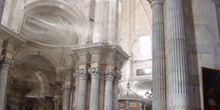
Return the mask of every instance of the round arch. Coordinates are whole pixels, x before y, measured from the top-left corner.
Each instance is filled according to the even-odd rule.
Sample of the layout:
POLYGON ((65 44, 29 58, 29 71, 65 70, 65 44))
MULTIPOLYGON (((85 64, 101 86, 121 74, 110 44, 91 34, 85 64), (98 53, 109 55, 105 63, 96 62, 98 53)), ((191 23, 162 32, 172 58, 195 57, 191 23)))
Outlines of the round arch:
POLYGON ((36 50, 35 51, 33 50, 30 51, 22 52, 24 51, 22 51, 15 55, 13 59, 16 59, 17 61, 21 60, 21 59, 26 57, 27 56, 33 55, 37 55, 41 56, 45 58, 49 61, 51 62, 51 63, 54 67, 54 68, 58 67, 58 65, 55 60, 54 58, 53 60, 51 56, 48 56, 50 55, 42 51, 36 50))

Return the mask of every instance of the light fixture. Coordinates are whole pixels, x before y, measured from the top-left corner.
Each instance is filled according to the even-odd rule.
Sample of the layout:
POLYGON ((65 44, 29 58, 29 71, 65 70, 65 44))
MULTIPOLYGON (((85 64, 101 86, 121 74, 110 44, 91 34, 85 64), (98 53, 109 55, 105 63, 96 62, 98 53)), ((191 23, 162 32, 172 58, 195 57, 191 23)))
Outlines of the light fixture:
POLYGON ((145 98, 145 99, 149 97, 149 98, 153 98, 153 94, 148 92, 147 91, 143 97, 145 98))

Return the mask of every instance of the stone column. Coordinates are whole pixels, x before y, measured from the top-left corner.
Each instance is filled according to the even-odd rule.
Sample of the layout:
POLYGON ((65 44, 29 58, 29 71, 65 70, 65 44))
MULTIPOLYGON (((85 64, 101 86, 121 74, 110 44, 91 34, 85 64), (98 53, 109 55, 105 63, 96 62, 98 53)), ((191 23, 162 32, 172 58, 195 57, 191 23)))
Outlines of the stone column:
POLYGON ((82 70, 78 70, 79 80, 79 88, 78 97, 77 106, 77 110, 86 110, 86 98, 87 94, 86 96, 87 92, 87 82, 88 74, 86 69, 80 69, 82 70))
POLYGON ((104 106, 104 110, 112 110, 113 107, 112 106, 113 90, 113 82, 114 74, 115 74, 114 70, 111 69, 107 70, 106 71, 105 75, 106 75, 105 90, 105 99, 104 106))
POLYGON ((110 0, 109 3, 109 8, 108 23, 108 42, 113 43, 118 43, 116 42, 117 40, 116 27, 117 23, 116 25, 117 17, 117 11, 118 13, 117 6, 117 1, 119 0, 110 0))
POLYGON ((63 89, 63 99, 62 110, 70 110, 70 96, 71 86, 64 86, 63 89))
POLYGON ((107 17, 108 11, 108 2, 110 1, 106 0, 96 0, 95 8, 95 12, 94 27, 93 38, 93 42, 99 42, 106 41, 107 35, 106 37, 107 31, 108 25, 107 27, 108 21, 108 15, 107 17))
POLYGON ((91 75, 91 86, 90 99, 90 103, 89 110, 99 110, 99 87, 100 73, 101 73, 99 69, 100 68, 91 68, 90 67, 89 72, 91 75))
POLYGON ((7 95, 6 92, 7 83, 8 73, 10 66, 12 63, 13 62, 9 59, 5 57, 4 56, 1 60, 0 76, 0 110, 5 110, 5 106, 7 101, 6 96, 7 95))
POLYGON ((4 10, 5 0, 0 0, 0 24, 1 24, 4 10))
POLYGON ((164 27, 164 23, 163 4, 163 0, 153 0, 152 3, 153 13, 152 11, 153 17, 153 24, 152 22, 153 28, 153 32, 152 41, 153 47, 152 47, 153 65, 153 89, 154 99, 152 105, 154 110, 166 110, 166 77, 165 58, 165 44, 164 27))
POLYGON ((166 1, 167 31, 167 70, 167 99, 167 109, 170 110, 189 110, 189 101, 188 82, 188 77, 187 60, 186 43, 185 28, 184 23, 183 6, 182 1, 184 0, 168 0, 166 1))
POLYGON ((219 40, 220 42, 220 4, 219 0, 217 0, 216 3, 216 14, 217 18, 218 28, 219 40))
POLYGON ((115 75, 115 77, 113 83, 113 103, 112 101, 113 105, 113 110, 118 110, 118 95, 119 91, 118 86, 120 78, 121 80, 121 76, 122 75, 119 74, 115 75))
POLYGON ((77 103, 78 99, 79 85, 79 79, 77 71, 74 75, 75 79, 75 86, 74 99, 74 110, 77 110, 77 103))

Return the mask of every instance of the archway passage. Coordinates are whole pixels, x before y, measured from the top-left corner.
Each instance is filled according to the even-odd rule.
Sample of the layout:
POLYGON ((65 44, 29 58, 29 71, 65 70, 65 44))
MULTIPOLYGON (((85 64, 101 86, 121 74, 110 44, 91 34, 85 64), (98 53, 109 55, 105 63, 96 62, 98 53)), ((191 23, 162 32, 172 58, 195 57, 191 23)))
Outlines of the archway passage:
POLYGON ((16 67, 11 71, 10 72, 10 82, 12 86, 9 86, 8 91, 8 97, 7 104, 11 107, 19 108, 46 109, 52 109, 53 107, 53 102, 52 100, 55 94, 57 94, 55 90, 56 76, 55 68, 54 67, 52 63, 47 59, 41 56, 37 55, 30 55, 25 57, 24 57, 15 63, 16 67))

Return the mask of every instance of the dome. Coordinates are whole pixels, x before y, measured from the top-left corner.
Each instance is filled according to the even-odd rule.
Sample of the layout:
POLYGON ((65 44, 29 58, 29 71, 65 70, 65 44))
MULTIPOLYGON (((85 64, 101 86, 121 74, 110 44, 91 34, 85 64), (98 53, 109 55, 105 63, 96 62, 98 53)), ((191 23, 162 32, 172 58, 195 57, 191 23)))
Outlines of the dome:
POLYGON ((140 100, 140 98, 135 92, 130 89, 130 86, 128 82, 127 85, 127 89, 118 95, 118 99, 121 100, 140 100))

